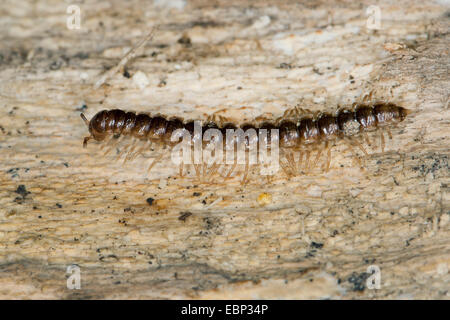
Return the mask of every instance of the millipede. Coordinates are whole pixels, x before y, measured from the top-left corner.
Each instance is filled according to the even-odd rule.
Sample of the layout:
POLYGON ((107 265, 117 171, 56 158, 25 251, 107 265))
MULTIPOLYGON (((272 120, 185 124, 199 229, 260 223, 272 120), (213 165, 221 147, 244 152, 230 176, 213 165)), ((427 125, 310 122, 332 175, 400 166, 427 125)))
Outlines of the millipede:
MULTIPOLYGON (((251 129, 258 131, 262 129, 277 129, 279 133, 280 166, 289 178, 303 172, 307 172, 315 167, 322 154, 326 154, 326 160, 322 168, 327 172, 330 168, 332 147, 337 140, 344 140, 352 151, 355 145, 367 156, 368 154, 361 142, 355 137, 360 137, 371 145, 367 132, 378 130, 382 153, 385 148, 385 140, 383 131, 387 132, 389 139, 393 139, 389 127, 394 126, 405 119, 411 111, 391 102, 362 103, 354 103, 351 108, 340 108, 334 113, 318 113, 314 115, 299 108, 290 109, 281 117, 273 121, 265 121, 259 124, 246 123, 238 125, 227 121, 223 118, 217 119, 213 117, 202 123, 202 133, 211 128, 219 130, 225 139, 227 129, 241 129, 245 131, 251 129), (294 158, 297 151, 301 153, 298 159, 294 158), (316 150, 316 157, 311 157, 316 150)), ((86 147, 90 139, 100 142, 108 141, 109 146, 122 137, 132 137, 136 141, 145 141, 144 147, 138 148, 132 144, 124 150, 126 161, 133 159, 151 145, 156 144, 170 150, 177 143, 171 140, 172 134, 178 129, 183 129, 191 135, 194 134, 194 120, 185 121, 179 118, 160 115, 151 116, 145 113, 138 113, 116 109, 103 110, 94 115, 90 121, 81 113, 81 117, 88 127, 90 135, 84 138, 82 146, 86 147)), ((209 176, 218 172, 219 164, 211 165, 209 176)), ((236 167, 235 162, 223 177, 229 178, 236 167)), ((208 167, 202 172, 198 165, 194 165, 198 177, 204 174, 208 167)), ((150 164, 149 170, 161 159, 164 153, 150 164)), ((243 182, 245 183, 249 167, 247 162, 245 169, 243 182)), ((180 175, 183 176, 183 166, 180 165, 180 175)))

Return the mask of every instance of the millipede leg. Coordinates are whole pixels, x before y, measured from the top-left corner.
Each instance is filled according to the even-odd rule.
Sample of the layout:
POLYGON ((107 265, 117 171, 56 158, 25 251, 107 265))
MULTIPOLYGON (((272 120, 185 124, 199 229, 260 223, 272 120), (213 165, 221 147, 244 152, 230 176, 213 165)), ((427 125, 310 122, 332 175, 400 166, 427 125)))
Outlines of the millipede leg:
POLYGON ((89 137, 85 137, 83 141, 83 148, 86 148, 87 147, 87 143, 91 138, 92 140, 92 136, 87 136, 89 137))
POLYGON ((286 157, 288 162, 288 164, 292 171, 292 174, 295 175, 297 170, 296 169, 296 164, 295 160, 294 155, 290 149, 287 153, 286 157))
POLYGON ((149 174, 151 170, 155 164, 159 162, 162 158, 164 154, 165 153, 161 153, 158 157, 153 160, 147 171, 149 174))
POLYGON ((389 128, 386 128, 387 134, 388 132, 389 139, 393 140, 392 139, 392 134, 389 128))
POLYGON ((246 183, 247 178, 249 171, 249 161, 248 157, 246 157, 246 161, 244 169, 244 174, 242 182, 243 185, 247 184, 246 183))
POLYGON ((180 163, 179 168, 179 176, 182 177, 183 177, 183 165, 184 167, 183 163, 180 163))
POLYGON ((357 162, 359 167, 363 166, 362 165, 361 161, 358 156, 353 147, 351 143, 352 142, 347 139, 344 139, 344 141, 347 145, 349 148, 349 149, 354 156, 353 159, 357 162))
POLYGON ((208 176, 208 180, 213 177, 216 172, 217 172, 220 167, 221 166, 217 163, 215 163, 211 166, 210 171, 210 172, 208 176))
POLYGON ((312 169, 314 169, 316 167, 321 155, 322 151, 322 150, 319 145, 319 149, 315 158, 312 164, 311 170, 312 169))
POLYGON ((328 141, 325 141, 325 145, 324 149, 326 152, 327 156, 326 161, 322 167, 322 171, 323 170, 327 172, 329 169, 331 153, 331 148, 328 141))
POLYGON ((364 148, 360 142, 355 139, 354 140, 355 143, 365 155, 368 156, 368 154, 366 150, 364 148))
POLYGON ((123 162, 124 164, 131 159, 132 156, 134 151, 136 148, 136 143, 139 141, 132 141, 134 142, 131 148, 127 151, 127 155, 125 157, 123 162))
POLYGON ((151 142, 150 141, 146 141, 144 145, 140 148, 131 156, 130 160, 134 160, 137 156, 143 152, 148 148, 151 146, 151 142))
POLYGON ((292 176, 291 172, 288 168, 288 167, 284 162, 280 160, 280 165, 285 174, 286 174, 287 178, 290 178, 292 176))
POLYGON ((226 173, 225 180, 231 177, 231 176, 235 169, 237 165, 236 161, 231 167, 231 168, 227 174, 226 173))
POLYGON ((299 159, 297 167, 297 168, 300 172, 302 169, 302 164, 303 154, 302 149, 299 153, 299 159))
POLYGON ((201 169, 200 170, 200 165, 196 164, 193 164, 196 174, 196 176, 200 183, 201 181, 202 183, 202 176, 200 171, 201 169))
POLYGON ((329 171, 331 162, 331 147, 329 147, 327 151, 327 164, 325 170, 327 172, 329 171))
POLYGON ((380 131, 380 139, 381 149, 384 154, 385 145, 385 141, 384 136, 382 131, 380 131))
POLYGON ((371 143, 368 135, 367 132, 363 132, 364 137, 368 145, 371 146, 371 143))
POLYGON ((308 150, 306 151, 305 160, 305 172, 309 171, 309 164, 310 154, 310 150, 308 150))
POLYGON ((104 156, 105 156, 111 152, 111 151, 115 149, 119 142, 121 138, 122 137, 116 138, 113 135, 108 142, 106 144, 107 149, 106 150, 103 155, 104 156))
POLYGON ((126 154, 129 147, 129 145, 126 146, 121 150, 118 149, 116 160, 119 160, 123 154, 126 154))

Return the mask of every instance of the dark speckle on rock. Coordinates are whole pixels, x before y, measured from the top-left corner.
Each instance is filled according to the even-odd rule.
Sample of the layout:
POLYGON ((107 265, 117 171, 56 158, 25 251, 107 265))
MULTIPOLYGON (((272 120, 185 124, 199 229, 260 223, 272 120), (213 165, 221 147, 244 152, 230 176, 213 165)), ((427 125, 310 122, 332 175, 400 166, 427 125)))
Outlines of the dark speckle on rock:
POLYGON ((150 205, 152 205, 154 201, 154 199, 150 197, 146 199, 146 202, 150 205))
POLYGON ((323 243, 320 243, 312 241, 311 243, 311 247, 319 249, 323 247, 323 243))
POLYGON ((27 191, 25 185, 19 185, 16 190, 15 192, 22 196, 22 198, 24 198, 29 194, 31 193, 27 191))
POLYGON ((350 283, 354 285, 353 286, 352 290, 355 291, 364 291, 365 289, 365 283, 367 279, 370 275, 369 273, 363 272, 359 274, 355 272, 351 273, 353 274, 346 280, 350 283))

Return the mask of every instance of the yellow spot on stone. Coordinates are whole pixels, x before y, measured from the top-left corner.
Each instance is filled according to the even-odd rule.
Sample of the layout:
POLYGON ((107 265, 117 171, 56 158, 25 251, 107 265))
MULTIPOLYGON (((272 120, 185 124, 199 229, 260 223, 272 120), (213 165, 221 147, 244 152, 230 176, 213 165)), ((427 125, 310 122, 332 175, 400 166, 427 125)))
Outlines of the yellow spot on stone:
POLYGON ((272 202, 272 198, 271 194, 265 193, 261 193, 258 197, 258 199, 257 200, 260 205, 267 205, 271 203, 272 202))

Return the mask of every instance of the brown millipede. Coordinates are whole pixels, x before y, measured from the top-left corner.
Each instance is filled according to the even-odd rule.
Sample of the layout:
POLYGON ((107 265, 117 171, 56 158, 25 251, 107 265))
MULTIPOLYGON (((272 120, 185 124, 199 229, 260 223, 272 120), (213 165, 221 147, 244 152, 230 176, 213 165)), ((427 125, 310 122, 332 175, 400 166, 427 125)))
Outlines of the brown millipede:
MULTIPOLYGON (((281 119, 256 125, 248 124, 236 125, 232 123, 221 123, 217 121, 208 121, 202 124, 202 133, 209 129, 214 128, 219 130, 225 139, 227 129, 236 129, 240 128, 245 131, 249 129, 277 129, 279 133, 279 147, 286 163, 279 163, 288 176, 295 175, 302 163, 302 153, 296 162, 293 152, 303 150, 305 155, 305 170, 311 169, 309 164, 310 160, 311 147, 322 145, 326 151, 327 159, 324 168, 327 172, 330 168, 331 156, 331 150, 330 143, 339 139, 346 139, 361 134, 370 145, 370 142, 366 132, 381 128, 385 128, 390 139, 393 139, 388 127, 402 121, 411 111, 392 103, 379 102, 374 104, 360 103, 354 105, 352 109, 340 109, 335 114, 323 113, 314 116, 302 116, 297 108, 286 112, 285 116, 290 115, 294 120, 281 119)), ((85 148, 89 140, 103 141, 109 138, 127 136, 165 146, 173 147, 177 142, 171 141, 171 137, 175 130, 184 129, 192 135, 194 131, 194 121, 185 122, 178 118, 169 118, 165 116, 152 116, 142 113, 138 114, 117 109, 99 111, 89 122, 82 112, 81 117, 89 128, 90 136, 84 138, 83 144, 85 148)), ((384 152, 385 142, 383 133, 380 129, 380 142, 382 151, 384 152)), ((127 158, 133 158, 142 151, 130 150, 127 158)), ((367 155, 366 151, 360 142, 353 140, 355 145, 367 155)), ((323 149, 319 148, 313 166, 319 159, 323 149)), ((229 177, 235 166, 234 165, 226 177, 229 177)), ((247 165, 244 181, 248 170, 247 165)), ((217 167, 213 170, 217 173, 217 167)), ((179 172, 182 174, 182 167, 179 172)), ((149 169, 154 165, 154 161, 149 169)), ((270 142, 270 133, 268 138, 270 142)))

